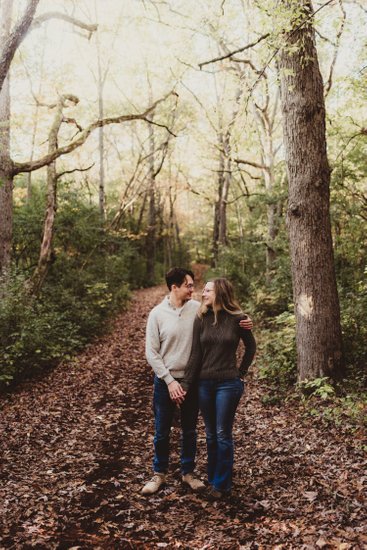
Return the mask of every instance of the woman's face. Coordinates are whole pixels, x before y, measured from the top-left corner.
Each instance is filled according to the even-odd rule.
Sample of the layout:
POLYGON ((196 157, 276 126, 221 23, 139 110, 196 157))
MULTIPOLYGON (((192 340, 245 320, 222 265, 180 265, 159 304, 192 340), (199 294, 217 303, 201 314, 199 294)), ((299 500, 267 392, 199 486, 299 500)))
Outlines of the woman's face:
POLYGON ((205 306, 213 306, 215 298, 214 286, 214 282, 207 282, 202 292, 202 300, 205 306))

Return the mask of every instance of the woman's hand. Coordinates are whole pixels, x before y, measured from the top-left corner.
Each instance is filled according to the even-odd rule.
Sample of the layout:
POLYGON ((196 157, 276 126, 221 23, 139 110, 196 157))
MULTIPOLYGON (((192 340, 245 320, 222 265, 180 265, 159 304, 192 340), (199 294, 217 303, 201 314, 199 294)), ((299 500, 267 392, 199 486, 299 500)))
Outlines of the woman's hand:
POLYGON ((247 318, 240 321, 239 324, 241 328, 248 330, 252 330, 253 328, 253 323, 250 317, 247 317, 247 318))

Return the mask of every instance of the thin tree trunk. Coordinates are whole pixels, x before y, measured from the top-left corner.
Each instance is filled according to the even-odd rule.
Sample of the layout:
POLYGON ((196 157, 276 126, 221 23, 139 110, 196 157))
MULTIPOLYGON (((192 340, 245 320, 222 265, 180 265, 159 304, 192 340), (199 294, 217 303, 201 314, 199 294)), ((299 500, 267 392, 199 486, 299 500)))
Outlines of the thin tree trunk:
MULTIPOLYGON (((328 376, 335 378, 342 373, 342 342, 339 305, 334 266, 329 205, 330 170, 327 157, 325 130, 325 111, 323 85, 318 62, 312 18, 300 28, 285 35, 286 45, 281 52, 279 58, 283 126, 289 187, 288 220, 293 286, 296 320, 296 336, 299 380, 328 376)), ((311 15, 313 9, 310 0, 283 1, 284 9, 304 7, 304 20, 311 15)))
POLYGON ((224 166, 223 183, 220 203, 219 210, 219 234, 218 239, 220 245, 226 245, 228 241, 227 238, 227 206, 229 191, 231 183, 232 176, 231 171, 231 149, 230 142, 231 136, 228 128, 225 138, 223 146, 224 146, 224 166))
MULTIPOLYGON (((38 124, 39 104, 37 100, 34 113, 34 121, 32 133, 31 148, 30 161, 33 161, 34 157, 36 137, 37 136, 38 124)), ((40 69, 39 82, 37 92, 37 96, 39 97, 41 93, 43 81, 44 71, 44 59, 45 55, 46 35, 46 26, 44 30, 42 53, 41 56, 40 65, 40 69)), ((27 203, 29 203, 31 199, 32 193, 32 172, 27 173, 27 203)))
MULTIPOLYGON (((100 126, 99 131, 99 201, 99 208, 102 221, 104 222, 106 218, 106 208, 105 185, 104 155, 104 128, 100 126)), ((105 80, 102 73, 100 46, 97 32, 96 45, 97 43, 97 55, 98 77, 97 85, 98 91, 98 98, 99 120, 103 119, 104 115, 104 107, 103 92, 105 80)))
MULTIPOLYGON (((269 197, 273 200, 273 195, 275 183, 275 156, 273 136, 275 119, 277 111, 279 91, 276 95, 274 104, 271 108, 268 85, 267 76, 265 73, 263 77, 265 81, 265 99, 263 108, 258 103, 254 102, 254 109, 255 115, 258 121, 258 132, 262 155, 261 163, 263 166, 262 170, 266 192, 269 197)), ((270 283, 272 271, 274 270, 277 255, 275 247, 275 240, 278 233, 279 224, 278 215, 278 204, 271 202, 267 205, 267 230, 266 263, 266 280, 270 283)))
MULTIPOLYGON (((32 294, 37 295, 40 291, 46 277, 52 257, 52 245, 54 233, 54 226, 57 207, 57 184, 56 161, 52 161, 47 167, 47 195, 46 212, 44 224, 43 235, 38 263, 30 282, 30 290, 32 294)), ((75 98, 71 96, 62 96, 57 106, 54 121, 49 134, 48 152, 51 153, 57 149, 58 143, 58 135, 63 119, 63 109, 66 105, 67 100, 74 102, 75 98)))
POLYGON ((146 266, 147 280, 148 284, 154 284, 155 280, 156 243, 156 233, 157 217, 156 204, 155 181, 155 172, 154 153, 155 149, 154 130, 151 124, 149 128, 150 158, 149 183, 148 196, 148 218, 146 242, 146 255, 147 253, 146 266))
POLYGON ((214 207, 213 239, 212 242, 212 261, 211 263, 212 267, 216 267, 218 262, 219 246, 219 240, 221 221, 221 214, 223 214, 223 209, 221 213, 221 205, 224 181, 225 162, 225 158, 223 148, 223 144, 224 140, 222 131, 218 132, 219 154, 219 164, 218 168, 217 191, 217 195, 214 207))

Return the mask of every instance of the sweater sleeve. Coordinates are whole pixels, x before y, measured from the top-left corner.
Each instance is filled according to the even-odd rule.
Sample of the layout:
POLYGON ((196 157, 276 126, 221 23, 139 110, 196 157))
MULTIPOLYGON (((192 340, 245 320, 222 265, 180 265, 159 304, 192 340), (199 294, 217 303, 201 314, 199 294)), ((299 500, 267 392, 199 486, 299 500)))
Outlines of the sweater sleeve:
POLYGON ((244 377, 248 370, 252 362, 255 355, 256 349, 256 342, 254 337, 251 331, 243 328, 239 327, 240 334, 240 338, 241 338, 245 346, 245 351, 240 365, 239 370, 240 377, 244 377))
POLYGON ((175 380, 173 376, 171 375, 169 369, 165 365, 162 357, 160 354, 160 349, 161 347, 158 321, 153 311, 149 314, 146 331, 146 357, 148 362, 157 376, 159 378, 164 380, 167 385, 175 380))
POLYGON ((196 317, 194 322, 193 329, 193 338, 191 351, 189 359, 187 365, 185 369, 185 375, 181 382, 183 389, 187 391, 189 387, 198 376, 200 372, 202 364, 202 352, 200 338, 202 319, 196 317))

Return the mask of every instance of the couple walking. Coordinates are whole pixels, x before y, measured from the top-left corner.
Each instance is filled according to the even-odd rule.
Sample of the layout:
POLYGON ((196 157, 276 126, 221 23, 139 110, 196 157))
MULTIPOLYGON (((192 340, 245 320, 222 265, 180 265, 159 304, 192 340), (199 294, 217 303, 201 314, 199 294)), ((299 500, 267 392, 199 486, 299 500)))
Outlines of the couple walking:
POLYGON ((154 477, 141 489, 144 495, 154 494, 165 482, 169 461, 169 440, 175 407, 179 405, 181 428, 181 463, 182 481, 195 491, 204 489, 204 483, 194 476, 196 448, 196 428, 199 406, 205 425, 208 460, 207 470, 209 486, 209 496, 216 500, 230 492, 232 484, 233 454, 232 430, 235 413, 244 388, 243 378, 254 357, 256 346, 251 330, 252 322, 242 311, 234 297, 232 285, 226 278, 220 278, 207 282, 203 290, 201 303, 192 299, 194 288, 194 275, 192 271, 181 268, 173 268, 165 275, 169 293, 149 314, 146 332, 146 357, 154 372, 154 386, 153 403, 155 419, 154 455, 153 465, 154 477), (245 351, 240 366, 236 367, 236 352, 240 338, 245 343, 245 351))

